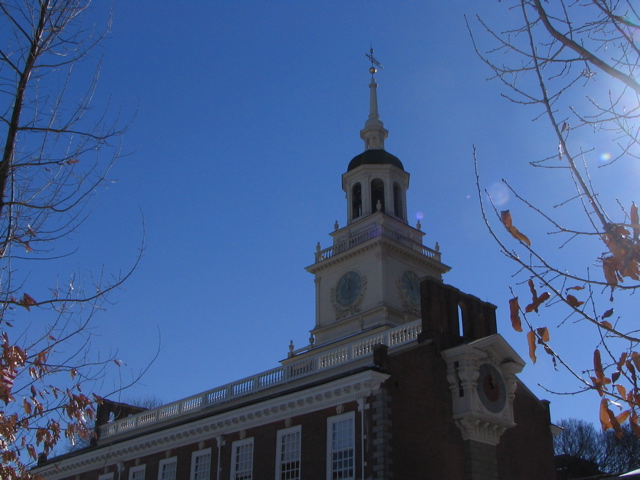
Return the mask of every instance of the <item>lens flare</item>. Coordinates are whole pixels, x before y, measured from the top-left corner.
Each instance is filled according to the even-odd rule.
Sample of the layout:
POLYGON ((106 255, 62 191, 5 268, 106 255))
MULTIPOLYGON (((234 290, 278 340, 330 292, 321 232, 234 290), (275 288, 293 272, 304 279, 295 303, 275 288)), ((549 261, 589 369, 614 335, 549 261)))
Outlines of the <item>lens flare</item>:
POLYGON ((606 163, 610 161, 612 157, 611 153, 605 152, 600 155, 600 160, 602 163, 606 163))
POLYGON ((419 211, 415 214, 416 219, 418 220, 422 220, 424 217, 424 216, 423 212, 419 211))
POLYGON ((501 182, 495 182, 489 187, 488 192, 490 198, 494 205, 501 206, 508 202, 509 198, 510 198, 509 191, 505 185, 501 182))

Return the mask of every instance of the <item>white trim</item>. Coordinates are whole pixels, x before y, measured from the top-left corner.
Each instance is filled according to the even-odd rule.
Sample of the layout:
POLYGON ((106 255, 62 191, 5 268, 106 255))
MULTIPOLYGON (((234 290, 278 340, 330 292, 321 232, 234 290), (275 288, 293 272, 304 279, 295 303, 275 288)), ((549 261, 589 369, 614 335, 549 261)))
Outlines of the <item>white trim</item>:
POLYGON ((350 439, 350 446, 353 451, 351 457, 353 463, 352 470, 352 475, 347 477, 345 476, 338 477, 344 480, 355 480, 356 476, 356 437, 355 433, 356 429, 355 420, 355 411, 351 411, 346 413, 327 418, 327 461, 326 476, 327 480, 333 480, 334 476, 333 463, 333 455, 334 451, 333 438, 333 428, 337 423, 345 421, 351 421, 351 431, 352 435, 350 439))
POLYGON ((211 455, 212 451, 211 447, 206 449, 199 450, 192 453, 190 473, 189 476, 190 480, 197 480, 195 477, 196 473, 195 468, 196 470, 196 462, 198 458, 208 456, 208 460, 209 462, 208 467, 205 478, 208 479, 210 478, 211 464, 211 455))
POLYGON ((232 443, 231 468, 231 474, 230 479, 233 480, 239 479, 244 480, 251 480, 253 476, 254 441, 253 437, 250 438, 236 441, 232 443), (250 470, 245 469, 241 471, 238 471, 238 453, 239 449, 247 446, 251 447, 247 450, 250 456, 250 470), (242 477, 237 477, 235 476, 242 473, 242 477))
POLYGON ((53 462, 43 467, 36 467, 33 472, 48 480, 61 480, 85 472, 111 466, 119 462, 125 462, 171 449, 208 440, 244 429, 248 429, 342 404, 369 396, 373 392, 378 390, 390 375, 372 370, 367 370, 362 372, 346 376, 324 384, 290 393, 218 414, 213 413, 205 418, 138 436, 116 444, 102 446, 89 452, 53 462))
POLYGON ((158 480, 176 480, 177 478, 177 455, 172 457, 160 460, 159 464, 158 465, 158 480), (175 470, 175 474, 173 478, 167 478, 163 477, 163 468, 166 464, 167 465, 174 463, 176 467, 175 470))
POLYGON ((297 450, 297 458, 290 460, 293 461, 297 461, 298 476, 294 478, 287 476, 288 479, 295 480, 300 480, 301 478, 301 425, 300 425, 280 430, 277 433, 276 456, 275 462, 276 464, 276 474, 275 479, 277 480, 281 479, 282 473, 282 441, 283 437, 293 434, 298 434, 296 452, 297 450))
POLYGON ((142 472, 142 475, 141 480, 144 480, 145 479, 146 471, 146 465, 142 464, 144 465, 135 466, 130 468, 129 471, 128 479, 131 480, 140 480, 136 475, 137 474, 141 472, 142 472))

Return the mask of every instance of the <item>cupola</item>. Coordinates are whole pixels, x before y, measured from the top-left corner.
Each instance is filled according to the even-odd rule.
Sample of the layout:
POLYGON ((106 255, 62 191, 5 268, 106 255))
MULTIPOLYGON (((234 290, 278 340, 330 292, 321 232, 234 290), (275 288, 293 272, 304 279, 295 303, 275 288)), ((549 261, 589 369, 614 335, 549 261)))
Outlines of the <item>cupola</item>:
POLYGON ((388 132, 384 127, 378 112, 377 85, 374 75, 377 71, 376 65, 381 66, 373 57, 373 49, 367 56, 371 61, 371 67, 369 71, 371 75, 369 102, 369 115, 364 127, 359 134, 364 141, 365 151, 352 159, 348 166, 347 171, 342 178, 343 188, 347 198, 347 223, 350 224, 377 212, 382 212, 407 224, 406 199, 406 192, 409 186, 409 174, 405 172, 402 162, 395 156, 384 149, 384 141, 388 136, 388 132))

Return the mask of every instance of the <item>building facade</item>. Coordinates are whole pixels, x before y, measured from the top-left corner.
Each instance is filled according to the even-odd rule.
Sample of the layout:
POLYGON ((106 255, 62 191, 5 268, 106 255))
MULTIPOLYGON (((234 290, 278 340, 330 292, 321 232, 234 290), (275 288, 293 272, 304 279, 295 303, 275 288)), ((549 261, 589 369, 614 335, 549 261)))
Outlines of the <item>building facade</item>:
POLYGON ((548 403, 537 399, 516 377, 525 363, 497 332, 495 307, 443 283, 442 277, 449 269, 441 260, 440 248, 423 246, 421 226, 408 224, 406 198, 410 178, 401 161, 383 148, 388 133, 378 116, 376 70, 371 66, 370 114, 361 133, 366 151, 352 159, 341 179, 346 198, 347 225, 331 232, 331 247, 316 246, 315 262, 306 269, 315 276, 316 318, 308 347, 292 351, 278 367, 149 411, 107 401, 99 407, 95 441, 89 447, 55 458, 43 459, 34 472, 49 480, 266 480, 447 479, 464 480, 553 479, 555 472, 548 403))

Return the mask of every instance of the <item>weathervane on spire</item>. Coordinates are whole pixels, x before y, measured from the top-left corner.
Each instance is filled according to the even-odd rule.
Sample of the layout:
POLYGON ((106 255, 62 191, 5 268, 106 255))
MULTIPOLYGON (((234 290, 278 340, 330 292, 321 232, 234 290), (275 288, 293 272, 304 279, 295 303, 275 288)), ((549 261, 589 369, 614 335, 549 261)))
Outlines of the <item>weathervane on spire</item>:
POLYGON ((379 117, 378 111, 377 92, 377 85, 374 74, 379 70, 375 67, 384 68, 373 56, 374 51, 371 46, 369 53, 364 55, 370 60, 371 64, 369 71, 371 74, 371 80, 369 86, 370 91, 369 116, 365 124, 365 128, 360 131, 360 136, 365 142, 365 150, 373 149, 384 150, 384 141, 387 137, 388 133, 379 117))
POLYGON ((371 47, 369 53, 364 55, 371 61, 371 66, 369 70, 371 74, 373 80, 373 76, 377 71, 377 66, 381 69, 385 68, 375 59, 373 55, 374 51, 371 47))

